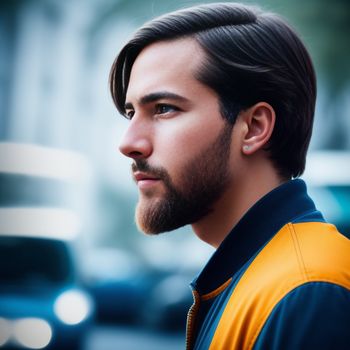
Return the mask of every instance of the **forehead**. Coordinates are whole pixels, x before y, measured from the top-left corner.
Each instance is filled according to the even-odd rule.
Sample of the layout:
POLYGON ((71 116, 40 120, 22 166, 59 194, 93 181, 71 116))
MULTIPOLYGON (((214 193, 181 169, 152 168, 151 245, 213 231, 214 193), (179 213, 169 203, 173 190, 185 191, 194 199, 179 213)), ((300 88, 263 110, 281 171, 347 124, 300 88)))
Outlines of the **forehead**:
POLYGON ((127 93, 127 101, 134 98, 138 98, 145 94, 151 93, 157 89, 168 90, 175 93, 179 93, 190 89, 195 90, 203 85, 194 77, 204 59, 204 52, 196 41, 190 37, 185 39, 179 39, 168 41, 163 41, 152 44, 142 50, 136 59, 132 67, 127 93))

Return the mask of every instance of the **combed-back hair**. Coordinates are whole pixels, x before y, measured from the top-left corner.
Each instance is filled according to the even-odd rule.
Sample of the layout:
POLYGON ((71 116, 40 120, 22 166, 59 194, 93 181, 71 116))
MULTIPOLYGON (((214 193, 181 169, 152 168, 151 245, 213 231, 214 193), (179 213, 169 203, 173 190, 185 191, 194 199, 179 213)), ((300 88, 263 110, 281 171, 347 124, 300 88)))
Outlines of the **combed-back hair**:
POLYGON ((131 40, 124 46, 113 64, 110 75, 110 89, 115 104, 120 113, 125 114, 124 105, 132 66, 139 53, 146 47, 155 42, 185 38, 194 38, 205 53, 205 59, 196 77, 200 81, 215 91, 219 97, 221 113, 230 123, 234 123, 239 112, 259 102, 267 102, 274 108, 276 115, 275 127, 266 149, 275 167, 283 178, 299 177, 304 171, 306 155, 311 136, 316 96, 316 78, 311 59, 305 47, 295 32, 282 18, 275 14, 264 12, 258 8, 235 3, 212 3, 180 10, 159 17, 147 23, 136 32, 131 40))

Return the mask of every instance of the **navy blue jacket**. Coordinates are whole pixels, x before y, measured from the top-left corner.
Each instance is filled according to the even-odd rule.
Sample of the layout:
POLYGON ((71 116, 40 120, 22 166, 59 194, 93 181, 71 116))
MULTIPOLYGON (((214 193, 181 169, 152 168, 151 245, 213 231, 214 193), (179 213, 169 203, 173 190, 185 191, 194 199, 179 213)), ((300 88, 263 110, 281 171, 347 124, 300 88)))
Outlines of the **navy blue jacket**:
POLYGON ((187 349, 203 350, 208 349, 221 350, 252 349, 256 350, 328 349, 350 349, 350 240, 338 232, 333 225, 326 223, 323 217, 307 194, 305 183, 301 180, 292 180, 282 185, 265 196, 250 209, 224 240, 200 274, 191 284, 195 301, 189 313, 187 329, 187 349))

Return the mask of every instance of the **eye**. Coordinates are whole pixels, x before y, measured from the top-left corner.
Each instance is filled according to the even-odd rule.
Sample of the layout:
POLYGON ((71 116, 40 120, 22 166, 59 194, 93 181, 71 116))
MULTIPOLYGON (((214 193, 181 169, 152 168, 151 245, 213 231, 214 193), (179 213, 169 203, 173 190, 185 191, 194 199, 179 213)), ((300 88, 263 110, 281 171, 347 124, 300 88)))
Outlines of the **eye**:
POLYGON ((165 114, 174 112, 179 111, 179 108, 175 106, 167 104, 157 104, 155 107, 155 113, 158 114, 165 114))
POLYGON ((135 111, 133 110, 126 110, 124 115, 127 119, 131 120, 135 113, 135 111))

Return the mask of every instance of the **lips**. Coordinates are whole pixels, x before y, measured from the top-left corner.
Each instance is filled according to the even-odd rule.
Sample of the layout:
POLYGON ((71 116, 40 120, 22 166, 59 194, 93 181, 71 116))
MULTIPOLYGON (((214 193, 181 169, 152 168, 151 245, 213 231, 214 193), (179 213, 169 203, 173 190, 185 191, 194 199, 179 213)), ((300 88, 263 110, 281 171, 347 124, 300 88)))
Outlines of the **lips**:
POLYGON ((134 173, 133 176, 136 182, 148 180, 158 180, 160 179, 156 177, 146 173, 140 172, 138 172, 138 171, 134 173))
POLYGON ((153 175, 142 172, 137 171, 133 173, 133 177, 139 188, 142 189, 148 188, 151 186, 152 186, 157 183, 160 179, 160 178, 153 175))

